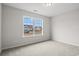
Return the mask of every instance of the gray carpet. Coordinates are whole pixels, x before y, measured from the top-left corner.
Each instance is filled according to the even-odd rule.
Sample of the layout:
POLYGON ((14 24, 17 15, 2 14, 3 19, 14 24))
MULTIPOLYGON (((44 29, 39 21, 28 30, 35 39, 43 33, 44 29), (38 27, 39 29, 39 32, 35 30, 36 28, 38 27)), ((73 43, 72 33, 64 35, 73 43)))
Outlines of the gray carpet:
POLYGON ((43 42, 39 43, 26 46, 16 48, 5 50, 2 52, 2 55, 5 56, 74 56, 79 55, 79 47, 66 44, 55 41, 45 41, 47 42, 43 42))

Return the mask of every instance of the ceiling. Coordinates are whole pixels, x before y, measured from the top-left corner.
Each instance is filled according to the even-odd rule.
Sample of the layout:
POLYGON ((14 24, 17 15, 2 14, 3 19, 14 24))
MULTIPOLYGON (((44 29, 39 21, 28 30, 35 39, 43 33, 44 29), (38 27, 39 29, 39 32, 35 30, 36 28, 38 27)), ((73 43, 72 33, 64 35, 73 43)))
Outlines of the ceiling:
POLYGON ((43 4, 45 3, 3 3, 6 5, 14 7, 25 10, 35 13, 49 17, 55 16, 63 13, 77 9, 79 9, 79 3, 53 3, 52 6, 48 6, 48 7, 43 4))

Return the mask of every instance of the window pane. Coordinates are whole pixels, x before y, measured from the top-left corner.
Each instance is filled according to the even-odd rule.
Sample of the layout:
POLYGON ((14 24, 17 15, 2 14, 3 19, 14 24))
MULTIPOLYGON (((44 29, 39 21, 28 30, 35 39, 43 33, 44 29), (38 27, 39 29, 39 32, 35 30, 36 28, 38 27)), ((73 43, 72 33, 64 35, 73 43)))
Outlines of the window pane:
POLYGON ((28 17, 24 18, 24 25, 33 25, 33 22, 31 18, 26 18, 28 17))
POLYGON ((33 23, 32 19, 28 17, 24 17, 24 36, 32 35, 33 33, 33 23))
POLYGON ((34 30, 35 34, 42 34, 42 28, 43 24, 41 23, 43 23, 41 19, 36 19, 34 22, 34 28, 35 32, 34 30))

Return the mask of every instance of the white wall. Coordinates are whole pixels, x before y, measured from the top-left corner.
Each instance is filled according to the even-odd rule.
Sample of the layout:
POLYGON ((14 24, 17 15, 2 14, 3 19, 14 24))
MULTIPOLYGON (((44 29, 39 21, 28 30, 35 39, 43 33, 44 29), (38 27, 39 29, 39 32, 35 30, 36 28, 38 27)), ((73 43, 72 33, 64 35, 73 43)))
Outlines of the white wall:
POLYGON ((15 8, 3 5, 2 6, 2 11, 3 9, 2 13, 2 17, 3 15, 2 20, 2 49, 5 49, 19 46, 26 45, 32 43, 43 41, 51 39, 50 38, 50 21, 48 17, 43 16, 29 12, 15 8), (44 30, 43 28, 44 32, 43 36, 39 35, 41 36, 27 37, 22 37, 23 35, 22 36, 23 32, 23 16, 27 16, 36 17, 43 18, 44 24, 44 30))
POLYGON ((76 10, 69 12, 63 14, 55 17, 53 18, 52 19, 52 39, 55 40, 66 43, 79 46, 79 9, 77 10, 76 10))
POLYGON ((1 52, 1 2, 0 4, 0 54, 1 52))

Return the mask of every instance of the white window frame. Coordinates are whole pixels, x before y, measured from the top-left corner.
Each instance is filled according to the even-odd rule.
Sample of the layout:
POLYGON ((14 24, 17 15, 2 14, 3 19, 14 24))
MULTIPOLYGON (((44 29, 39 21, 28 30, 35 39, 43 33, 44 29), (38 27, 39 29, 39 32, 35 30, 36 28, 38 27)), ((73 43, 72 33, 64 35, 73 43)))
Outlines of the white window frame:
MULTIPOLYGON (((43 37, 43 29, 44 31, 43 26, 44 26, 43 19, 41 18, 33 17, 27 16, 23 16, 23 35, 22 33, 23 37, 29 37, 38 36, 42 35, 43 37), (42 33, 40 34, 35 34, 33 29, 33 34, 28 36, 25 36, 24 33, 24 18, 27 17, 28 17, 32 19, 33 21, 33 25, 34 23, 34 19, 41 19, 42 21, 42 33)), ((34 30, 34 25, 33 28, 34 30)))

